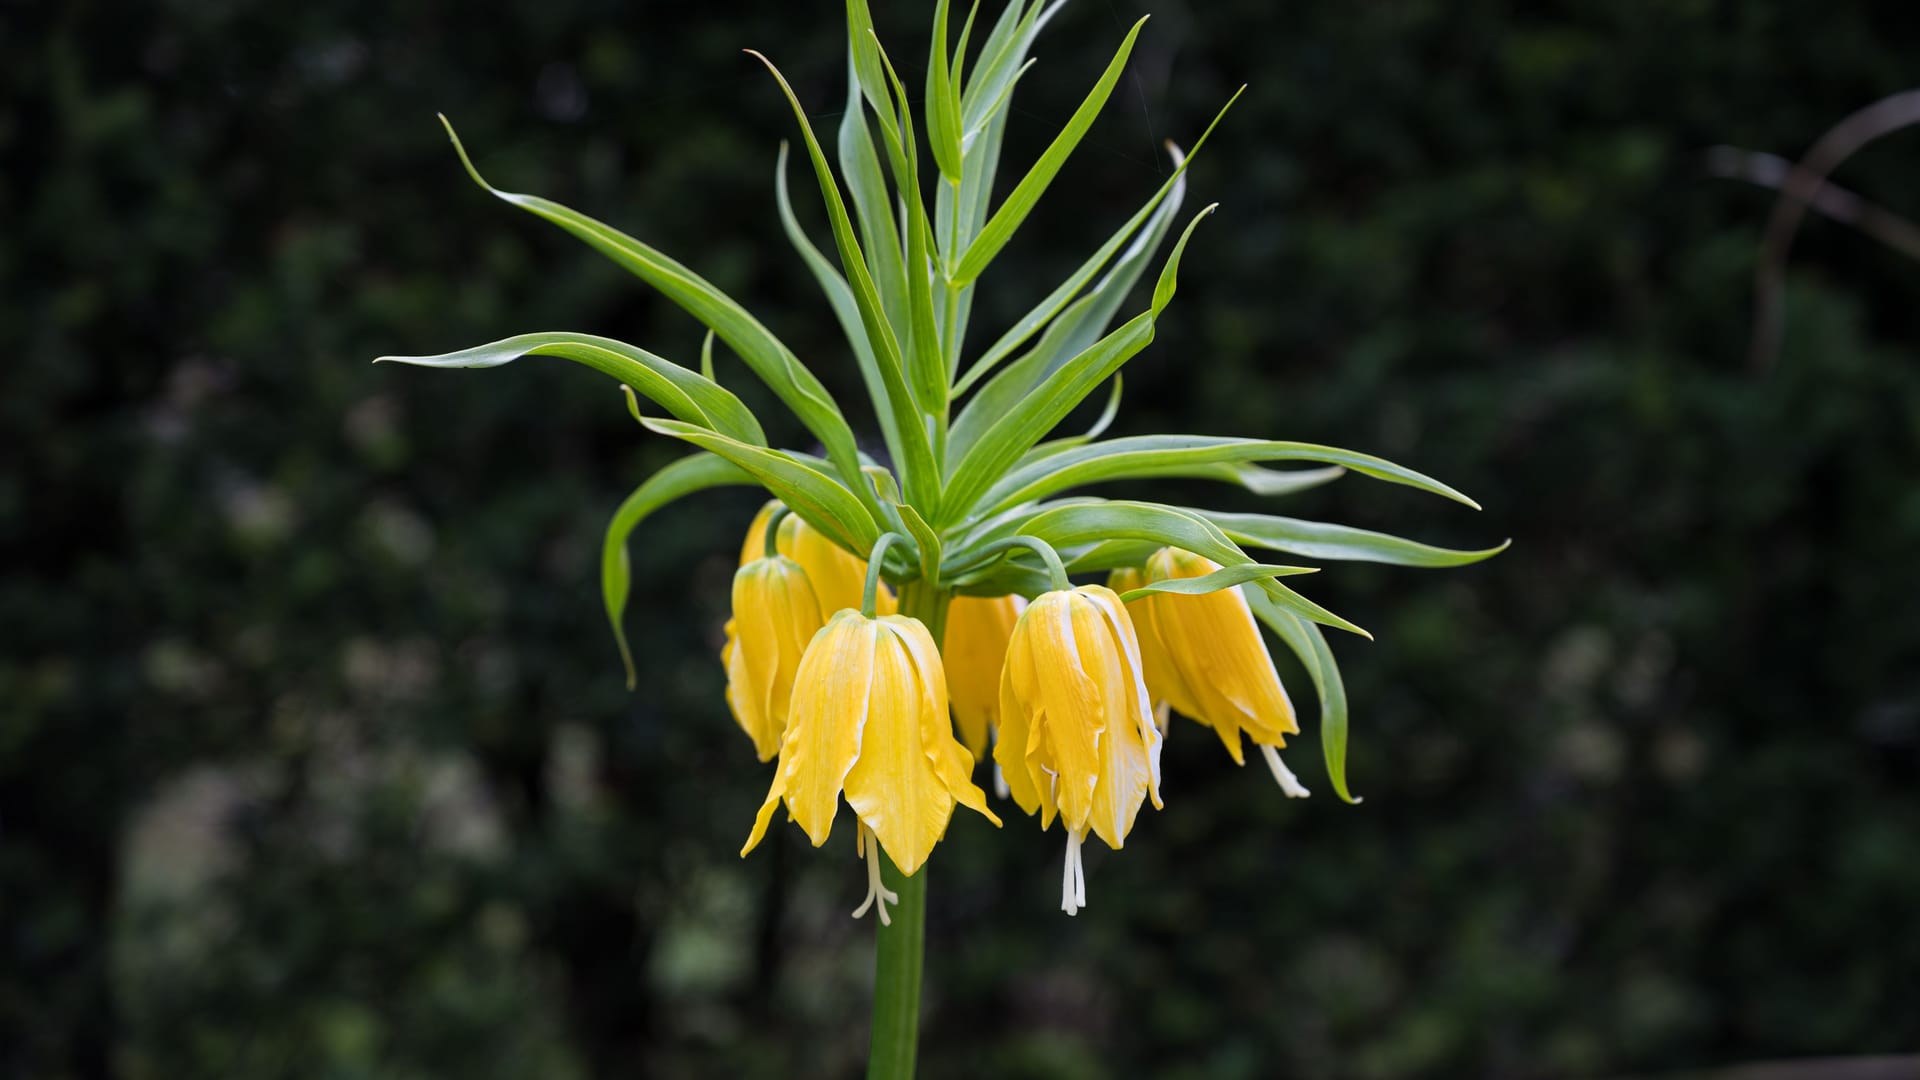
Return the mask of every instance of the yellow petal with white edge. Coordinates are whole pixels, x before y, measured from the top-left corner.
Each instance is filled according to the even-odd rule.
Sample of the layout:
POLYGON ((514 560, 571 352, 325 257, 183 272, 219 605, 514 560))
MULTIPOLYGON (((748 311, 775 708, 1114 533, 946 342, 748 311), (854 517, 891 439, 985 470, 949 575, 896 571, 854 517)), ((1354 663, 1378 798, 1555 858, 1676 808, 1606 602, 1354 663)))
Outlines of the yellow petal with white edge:
POLYGON ((856 611, 841 611, 816 635, 805 652, 796 675, 787 728, 776 775, 742 855, 753 848, 764 835, 774 809, 783 799, 790 813, 817 848, 827 840, 844 782, 859 755, 863 728, 868 719, 879 627, 856 611))
MULTIPOLYGON (((1089 673, 1111 657, 1114 645, 1097 608, 1071 591, 1043 594, 1023 622, 1031 622, 1039 706, 1044 716, 1029 737, 1028 760, 1036 786, 1051 781, 1052 798, 1066 827, 1076 833, 1085 829, 1098 776, 1097 745, 1109 722, 1100 682, 1089 673)), ((1043 799, 1043 825, 1048 817, 1043 799)))
POLYGON ((957 802, 986 816, 997 828, 1003 823, 988 807, 984 792, 970 778, 976 758, 955 739, 947 719, 949 684, 945 676, 943 659, 926 626, 918 620, 900 616, 887 616, 879 619, 883 626, 899 638, 914 664, 922 694, 922 744, 939 777, 957 802))
MULTIPOLYGON (((1144 766, 1145 789, 1156 809, 1164 808, 1159 791, 1163 737, 1155 721, 1151 699, 1143 677, 1141 644, 1125 606, 1113 592, 1096 586, 1087 586, 1079 590, 1099 608, 1118 644, 1124 685, 1119 692, 1124 698, 1128 723, 1111 725, 1110 730, 1127 732, 1109 740, 1116 748, 1122 743, 1139 747, 1138 765, 1144 766)), ((1116 791, 1125 791, 1132 802, 1116 835, 1123 840, 1139 807, 1139 797, 1132 788, 1119 786, 1116 781, 1116 791)), ((1115 773, 1110 769, 1102 769, 1102 785, 1115 773)), ((1119 847, 1115 839, 1101 833, 1111 846, 1119 847)), ((1102 792, 1096 790, 1096 804, 1102 797, 1102 792)), ((1137 760, 1129 756, 1126 763, 1135 764, 1137 760)), ((1094 828, 1099 832, 1097 815, 1094 828)), ((1129 774, 1127 784, 1135 779, 1129 774)))
POLYGON ((923 715, 928 705, 912 656, 896 634, 880 627, 873 657, 871 692, 858 757, 845 779, 846 800, 903 874, 915 873, 944 834, 955 802, 923 745, 923 715))

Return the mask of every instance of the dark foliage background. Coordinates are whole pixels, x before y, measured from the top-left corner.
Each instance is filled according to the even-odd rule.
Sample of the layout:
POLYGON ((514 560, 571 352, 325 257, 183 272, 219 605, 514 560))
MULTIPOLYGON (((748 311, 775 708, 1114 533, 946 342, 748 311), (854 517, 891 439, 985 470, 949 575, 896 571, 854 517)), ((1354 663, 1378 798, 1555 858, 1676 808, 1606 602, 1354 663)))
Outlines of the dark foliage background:
MULTIPOLYGON (((0 318, 9 346, 0 416, 0 1075, 27 1077, 843 1076, 861 1060, 872 927, 844 917, 861 890, 850 842, 814 854, 792 830, 745 862, 734 856, 767 779, 723 711, 715 652, 731 552, 754 500, 715 493, 663 514, 635 543, 643 691, 627 695, 597 606, 597 541, 618 499, 677 450, 636 430, 606 380, 555 361, 471 374, 368 367, 380 352, 434 352, 540 328, 609 332, 690 359, 701 336, 690 320, 567 238, 470 187, 431 114, 445 109, 498 181, 597 213, 677 254, 757 309, 839 391, 858 384, 799 262, 778 236, 769 183, 785 105, 739 47, 766 48, 823 114, 841 100, 838 13, 779 4, 80 2, 7 8, 0 40, 0 318)), ((1312 588, 1380 639, 1336 641, 1353 696, 1355 808, 1327 798, 1311 736, 1293 758, 1319 796, 1291 805, 1188 726, 1170 740, 1167 813, 1147 817, 1123 856, 1092 854, 1090 910, 1070 922, 1054 911, 1058 837, 961 821, 934 860, 926 1076, 1578 1076, 1913 1048, 1920 1039, 1920 464, 1920 267, 1837 225, 1810 221, 1794 253, 1783 354, 1764 372, 1745 363, 1751 273, 1769 194, 1706 176, 1702 151, 1719 142, 1795 156, 1839 116, 1912 82, 1917 33, 1904 3, 1329 2, 1162 4, 1117 102, 997 274, 981 321, 1000 324, 1098 242, 1164 175, 1158 140, 1191 137, 1241 80, 1253 85, 1196 170, 1191 206, 1216 199, 1159 342, 1131 366, 1121 427, 1316 439, 1389 455, 1479 495, 1484 515, 1355 478, 1297 500, 1299 512, 1466 546, 1516 539, 1505 557, 1453 574, 1342 566, 1312 588)), ((1079 0, 1043 38, 1012 127, 1015 161, 1044 146, 1137 12, 1138 0, 1079 0)), ((1891 138, 1844 167, 1846 185, 1912 212, 1919 134, 1891 138)), ((884 3, 881 28, 901 57, 921 56, 922 4, 884 3)), ((761 406, 768 397, 725 361, 725 378, 761 406)))

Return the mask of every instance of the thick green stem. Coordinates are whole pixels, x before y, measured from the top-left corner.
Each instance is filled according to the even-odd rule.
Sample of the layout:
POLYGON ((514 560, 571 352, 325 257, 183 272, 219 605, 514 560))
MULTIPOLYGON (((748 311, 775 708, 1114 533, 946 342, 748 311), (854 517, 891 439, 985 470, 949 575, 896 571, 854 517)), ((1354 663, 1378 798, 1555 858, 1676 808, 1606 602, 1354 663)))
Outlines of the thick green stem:
MULTIPOLYGON (((878 929, 868 1080, 909 1080, 914 1075, 917 1050, 923 958, 927 868, 924 864, 913 877, 902 876, 890 859, 882 855, 883 884, 899 894, 899 903, 890 908, 890 925, 878 929)), ((924 623, 937 644, 943 640, 949 596, 928 582, 918 581, 901 586, 899 611, 924 623)))

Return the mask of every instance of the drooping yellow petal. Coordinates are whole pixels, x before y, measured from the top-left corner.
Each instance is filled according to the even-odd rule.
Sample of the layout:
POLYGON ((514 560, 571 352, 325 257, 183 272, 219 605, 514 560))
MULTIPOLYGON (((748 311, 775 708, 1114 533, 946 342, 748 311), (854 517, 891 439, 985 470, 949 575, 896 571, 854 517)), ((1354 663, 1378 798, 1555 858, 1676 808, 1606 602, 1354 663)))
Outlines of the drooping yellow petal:
POLYGON ((1022 597, 955 597, 950 604, 942 649, 950 688, 953 716, 963 741, 975 761, 986 755, 989 729, 998 723, 1001 678, 1012 630, 1026 604, 1022 597))
POLYGON ((862 732, 869 716, 869 697, 873 691, 879 625, 854 610, 843 610, 835 614, 809 644, 796 672, 785 738, 781 744, 776 775, 742 854, 751 850, 764 835, 775 806, 784 800, 789 812, 817 848, 827 840, 844 783, 860 752, 862 732))
POLYGON ((921 715, 923 745, 939 776, 957 802, 984 815, 998 828, 1002 823, 988 807, 984 793, 970 778, 976 758, 955 739, 947 718, 949 685, 942 656, 925 625, 917 620, 898 616, 881 618, 882 624, 898 637, 913 661, 923 696, 921 715))
MULTIPOLYGON (((1240 736, 1242 730, 1260 746, 1285 746, 1285 736, 1299 732, 1296 716, 1247 601, 1236 587, 1197 596, 1161 594, 1149 598, 1154 628, 1179 679, 1193 697, 1186 705, 1173 701, 1174 708, 1214 728, 1236 761, 1241 761, 1240 736)), ((1219 565, 1201 556, 1169 548, 1156 553, 1147 563, 1148 580, 1198 577, 1219 569, 1219 565)))
POLYGON ((1042 800, 1043 828, 1051 823, 1051 810, 1056 806, 1067 828, 1078 833, 1085 828, 1098 775, 1097 745, 1109 721, 1102 692, 1105 687, 1103 665, 1112 661, 1112 643, 1096 610, 1070 590, 1043 594, 1023 616, 1022 623, 1031 623, 1039 709, 1045 719, 1030 732, 1026 751, 1029 773, 1037 787, 1050 787, 1050 797, 1042 800))
POLYGON ((1111 848, 1119 849, 1135 821, 1144 796, 1150 796, 1156 809, 1164 807, 1158 790, 1162 736, 1155 724, 1150 701, 1141 675, 1139 642, 1125 608, 1114 593, 1091 586, 1081 591, 1101 614, 1119 647, 1110 674, 1118 683, 1102 689, 1113 719, 1099 748, 1101 759, 1099 782, 1095 790, 1090 826, 1111 848))
POLYGON ((1036 676, 1031 644, 1027 636, 1017 630, 1011 637, 1000 682, 999 735, 993 746, 992 754, 1009 794, 1026 814, 1034 814, 1040 811, 1040 791, 1031 778, 1025 755, 1034 724, 1027 703, 1037 700, 1036 676))
POLYGON ((845 799, 904 875, 915 873, 943 834, 955 802, 923 746, 921 719, 926 705, 911 657, 896 635, 881 629, 874 657, 868 715, 857 760, 845 777, 845 799))
MULTIPOLYGON (((1151 699, 1156 702, 1165 702, 1184 714, 1193 716, 1198 709, 1194 696, 1180 676, 1159 634, 1154 615, 1158 597, 1150 596, 1126 603, 1126 609, 1137 633, 1145 683, 1151 699)), ((1109 578, 1110 588, 1118 595, 1146 585, 1148 576, 1141 569, 1129 567, 1114 571, 1109 578)))
POLYGON ((804 651, 823 621, 808 578, 798 563, 783 556, 755 559, 736 572, 732 594, 734 618, 728 622, 729 640, 722 654, 728 673, 727 700, 737 721, 753 740, 760 760, 770 760, 778 750, 786 726, 793 682, 804 651))

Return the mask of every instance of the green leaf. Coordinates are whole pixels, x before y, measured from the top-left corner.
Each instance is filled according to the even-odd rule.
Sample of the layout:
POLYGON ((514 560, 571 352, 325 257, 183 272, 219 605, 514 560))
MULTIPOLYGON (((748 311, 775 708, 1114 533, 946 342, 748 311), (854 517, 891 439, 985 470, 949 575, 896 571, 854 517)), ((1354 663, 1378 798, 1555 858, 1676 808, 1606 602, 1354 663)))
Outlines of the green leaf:
POLYGON ((911 384, 919 410, 927 416, 945 418, 949 385, 947 367, 934 317, 931 288, 931 232, 920 193, 917 150, 909 117, 910 107, 906 92, 885 51, 879 55, 899 102, 902 118, 903 145, 899 165, 905 173, 897 178, 906 210, 908 295, 911 333, 906 356, 911 384))
POLYGON ((1154 582, 1121 594, 1121 599, 1126 602, 1161 593, 1184 595, 1201 595, 1239 586, 1249 582, 1280 577, 1317 573, 1317 568, 1252 564, 1242 564, 1226 567, 1197 577, 1185 578, 1172 578, 1154 582))
POLYGON ((615 377, 685 422, 712 429, 737 440, 764 447, 766 439, 756 418, 733 394, 705 377, 643 349, 612 339, 572 333, 534 333, 435 356, 384 356, 375 361, 441 368, 483 368, 500 366, 526 355, 549 356, 573 360, 615 377))
POLYGON ((857 83, 874 110, 884 132, 897 139, 897 125, 878 53, 878 41, 867 0, 847 0, 849 54, 853 63, 857 83))
POLYGON ((1297 442, 1185 435, 1153 435, 1118 438, 1075 448, 1024 463, 999 481, 980 501, 985 515, 1078 486, 1108 481, 1154 477, 1183 477, 1224 478, 1217 471, 1220 466, 1264 461, 1303 460, 1337 465, 1381 480, 1413 487, 1479 509, 1479 505, 1454 489, 1420 473, 1373 456, 1337 448, 1297 442))
MULTIPOLYGON (((902 244, 898 232, 893 198, 889 194, 869 129, 861 90, 850 56, 848 72, 848 97, 837 136, 837 149, 842 173, 853 201, 863 246, 888 324, 898 327, 908 326, 907 289, 902 244)), ((884 408, 884 402, 875 398, 876 411, 884 408)))
POLYGON ((1050 328, 1040 346, 1027 358, 1042 374, 1058 357, 1078 351, 1103 331, 1172 224, 1185 195, 1185 173, 1226 114, 1246 89, 1243 85, 1217 113, 1189 154, 1170 141, 1166 145, 1175 169, 1161 188, 1064 281, 1017 321, 972 366, 954 389, 957 395, 969 388, 1044 327, 1050 328), (1114 268, 1064 316, 1062 310, 1135 234, 1139 233, 1114 268))
POLYGON ((1112 92, 1146 17, 1142 17, 1132 28, 1112 61, 1065 127, 1003 202, 966 251, 952 275, 954 282, 962 284, 976 280, 1002 249, 1033 208, 1085 134, 1112 92))
POLYGON ((942 524, 952 524, 966 514, 985 491, 1080 402, 1153 339, 1155 320, 1173 295, 1179 261, 1196 225, 1214 210, 1211 205, 1196 215, 1170 253, 1155 291, 1153 306, 1059 367, 1030 392, 1014 402, 1002 403, 978 398, 966 407, 956 427, 984 423, 986 430, 969 447, 952 474, 942 505, 942 524), (1005 404, 997 416, 983 410, 1005 404))
POLYGON ((967 52, 971 36, 979 10, 979 0, 973 0, 952 57, 949 78, 949 85, 956 98, 962 86, 967 52))
POLYGON ((792 209, 786 178, 788 146, 782 141, 777 166, 776 201, 783 227, 789 239, 817 280, 849 343, 875 411, 889 454, 894 461, 904 460, 895 414, 888 404, 886 381, 867 337, 857 304, 846 281, 806 235, 792 209))
POLYGON ((440 117, 466 170, 475 183, 494 196, 562 227, 654 287, 719 335, 781 399, 824 446, 837 471, 851 484, 859 473, 858 451, 850 428, 826 389, 784 344, 735 301, 691 270, 629 235, 550 200, 496 189, 480 175, 445 115, 440 117))
POLYGON ((700 371, 703 377, 710 381, 715 381, 714 359, 713 348, 715 337, 714 333, 710 328, 703 338, 701 354, 701 364, 700 371))
POLYGON ((939 536, 912 506, 902 503, 897 506, 909 534, 914 540, 918 549, 922 578, 930 582, 937 581, 943 552, 943 546, 939 536))
POLYGON ((602 589, 604 605, 625 668, 628 688, 633 689, 636 683, 636 669, 624 629, 623 620, 630 594, 631 570, 626 540, 642 521, 657 510, 686 495, 717 486, 754 484, 753 477, 733 463, 708 453, 697 453, 661 468, 638 487, 620 505, 608 527, 602 545, 602 589))
POLYGON ((1079 435, 1065 437, 1037 445, 1021 458, 1022 462, 1032 459, 1047 456, 1065 449, 1086 444, 1094 440, 1108 428, 1116 417, 1122 397, 1123 387, 1123 375, 1117 372, 1111 385, 1107 403, 1087 431, 1079 435))
POLYGON ((937 499, 940 472, 905 378, 899 344, 881 309, 878 295, 837 185, 801 104, 782 74, 764 55, 751 53, 768 68, 788 100, 803 133, 827 209, 841 260, 888 393, 888 407, 892 410, 905 454, 896 464, 901 468, 909 502, 930 507, 937 499))
POLYGON ((677 438, 719 456, 740 467, 815 528, 856 554, 866 553, 881 533, 869 511, 855 495, 828 475, 787 452, 742 443, 683 422, 643 416, 640 422, 653 432, 677 438))
POLYGON ((925 110, 929 145, 941 172, 950 182, 958 183, 961 176, 962 160, 960 111, 953 84, 954 74, 948 56, 948 26, 949 0, 937 0, 927 72, 925 110))
MULTIPOLYGON (((1062 506, 1044 510, 1016 526, 1019 533, 1034 536, 1058 546, 1116 540, 1144 540, 1178 548, 1209 558, 1224 568, 1254 563, 1227 535, 1200 517, 1172 507, 1152 503, 1113 501, 1062 506)), ((1371 638, 1369 633, 1272 579, 1262 579, 1257 583, 1275 603, 1306 618, 1371 638)))
POLYGON ((1193 511, 1207 518, 1237 543, 1310 558, 1361 561, 1430 568, 1463 566, 1481 561, 1506 550, 1511 541, 1483 550, 1455 550, 1431 546, 1388 534, 1316 521, 1266 515, 1201 511, 1193 511))
POLYGON ((1337 795, 1346 802, 1356 804, 1363 801, 1349 793, 1345 772, 1345 763, 1348 740, 1348 703, 1338 665, 1321 631, 1312 623, 1280 608, 1258 590, 1243 590, 1255 615, 1278 635, 1298 657, 1315 685, 1320 707, 1322 745, 1329 778, 1337 795))
POLYGON ((1229 463, 1207 467, 1205 472, 1197 470, 1189 475, 1199 478, 1215 479, 1236 484, 1258 495, 1277 496, 1292 494, 1328 483, 1346 474, 1345 467, 1331 466, 1315 469, 1274 470, 1247 463, 1229 463))
POLYGON ((996 102, 1003 100, 1006 88, 1026 61, 1027 54, 1039 32, 1063 4, 1064 0, 1044 5, 1036 1, 1030 6, 1021 0, 1014 0, 1007 5, 983 45, 975 76, 964 89, 961 102, 963 129, 979 127, 996 102))

